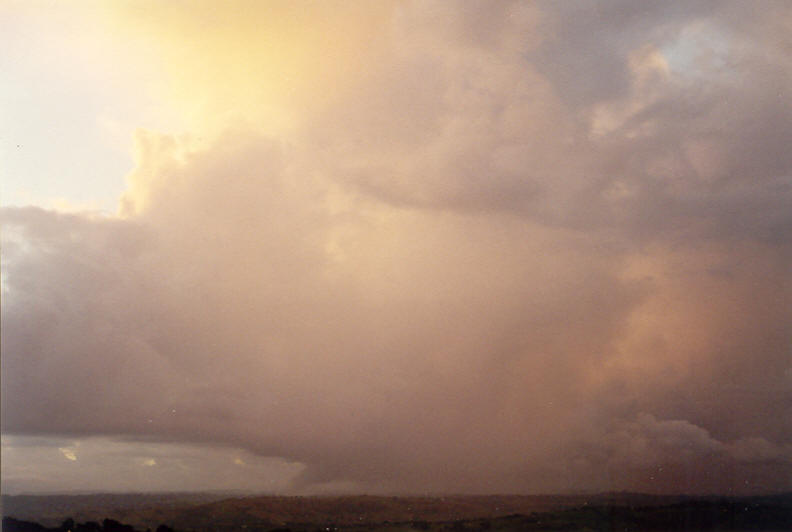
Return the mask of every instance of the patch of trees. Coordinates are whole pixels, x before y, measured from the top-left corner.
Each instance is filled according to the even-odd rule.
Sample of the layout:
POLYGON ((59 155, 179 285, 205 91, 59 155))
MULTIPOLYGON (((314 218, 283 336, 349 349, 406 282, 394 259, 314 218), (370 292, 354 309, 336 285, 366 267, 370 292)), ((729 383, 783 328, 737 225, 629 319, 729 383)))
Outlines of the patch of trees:
MULTIPOLYGON (((59 527, 51 528, 44 527, 40 524, 35 522, 19 520, 12 517, 3 517, 2 522, 2 530, 5 532, 138 532, 133 526, 121 523, 112 519, 104 519, 101 523, 94 521, 89 521, 82 523, 77 523, 71 518, 65 520, 59 527)), ((175 532, 173 529, 166 525, 160 525, 155 532, 175 532)), ((145 532, 152 532, 149 529, 145 532)))

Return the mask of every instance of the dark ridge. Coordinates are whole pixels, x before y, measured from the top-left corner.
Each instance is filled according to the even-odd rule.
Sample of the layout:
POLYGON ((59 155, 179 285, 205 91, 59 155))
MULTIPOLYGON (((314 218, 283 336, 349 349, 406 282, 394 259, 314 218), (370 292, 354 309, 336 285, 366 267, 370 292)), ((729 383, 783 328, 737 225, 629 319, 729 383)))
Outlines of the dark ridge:
POLYGON ((152 532, 243 532, 372 531, 395 532, 409 530, 449 531, 454 530, 546 531, 551 530, 619 532, 722 531, 773 531, 792 530, 792 494, 757 497, 658 497, 630 494, 608 494, 594 497, 461 496, 449 497, 383 497, 361 496, 327 497, 249 497, 180 506, 126 508, 122 510, 130 519, 92 518, 78 524, 70 518, 53 527, 42 526, 41 519, 22 520, 19 515, 3 518, 3 531, 10 532, 152 532), (530 502, 534 510, 522 510, 530 502))

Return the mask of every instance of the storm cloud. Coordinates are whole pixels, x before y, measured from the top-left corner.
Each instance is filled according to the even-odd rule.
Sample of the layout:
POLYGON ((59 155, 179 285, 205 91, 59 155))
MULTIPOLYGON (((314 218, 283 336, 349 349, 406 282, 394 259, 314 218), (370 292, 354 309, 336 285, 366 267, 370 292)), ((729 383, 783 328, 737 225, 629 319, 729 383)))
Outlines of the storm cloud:
MULTIPOLYGON (((792 476, 792 163, 792 107, 792 7, 786 3, 696 2, 675 5, 623 2, 462 4, 421 2, 396 4, 380 14, 376 43, 359 42, 354 67, 339 70, 345 77, 321 103, 294 108, 295 127, 280 137, 259 123, 248 93, 214 104, 229 119, 208 138, 138 131, 136 165, 115 217, 20 207, 3 209, 2 422, 4 435, 229 448, 301 465, 289 488, 303 491, 335 485, 366 492, 537 492, 622 489, 655 492, 759 492, 789 489, 792 476)), ((240 65, 256 44, 242 28, 240 65)), ((198 35, 180 34, 185 46, 198 35)))

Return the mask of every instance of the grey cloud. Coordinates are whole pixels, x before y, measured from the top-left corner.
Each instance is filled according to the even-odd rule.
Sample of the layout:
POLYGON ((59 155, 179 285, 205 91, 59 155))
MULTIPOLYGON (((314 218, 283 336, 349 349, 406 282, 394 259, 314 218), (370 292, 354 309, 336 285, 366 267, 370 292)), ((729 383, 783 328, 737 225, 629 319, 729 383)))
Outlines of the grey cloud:
POLYGON ((785 489, 792 468, 788 446, 779 446, 761 438, 744 438, 727 442, 716 439, 706 430, 685 420, 661 420, 650 414, 642 413, 630 419, 622 419, 611 423, 611 427, 578 449, 577 454, 578 472, 583 478, 590 474, 589 481, 622 484, 631 489, 645 491, 674 491, 692 493, 724 491, 742 493, 758 490, 771 491, 785 489), (592 474, 592 464, 600 462, 609 465, 592 474), (767 475, 774 468, 778 475, 767 475), (602 476, 602 469, 609 472, 607 476, 602 476))
POLYGON ((562 4, 541 1, 539 5, 545 15, 548 34, 531 58, 551 81, 566 102, 575 107, 585 107, 599 102, 622 98, 629 95, 631 76, 628 63, 630 53, 650 42, 659 47, 675 38, 685 23, 710 18, 725 7, 726 2, 714 2, 707 0, 677 3, 635 2, 617 0, 606 2, 588 1, 562 4))
POLYGON ((768 441, 763 438, 746 438, 737 441, 731 444, 728 449, 728 453, 736 459, 741 461, 752 462, 792 462, 792 446, 788 445, 781 446, 768 441))
MULTIPOLYGON (((737 236, 751 233, 777 240, 789 229, 790 154, 792 122, 784 97, 790 84, 788 59, 780 51, 786 45, 780 28, 752 41, 760 26, 781 27, 763 15, 746 12, 739 4, 702 2, 683 4, 619 3, 541 4, 527 16, 517 17, 506 7, 479 25, 477 14, 450 8, 454 36, 426 34, 438 25, 437 7, 419 6, 391 31, 392 46, 370 77, 356 85, 348 100, 312 123, 310 137, 328 172, 369 195, 394 205, 473 212, 508 212, 545 224, 587 228, 597 226, 628 233, 641 240, 664 239, 684 231, 698 238, 737 236), (596 98, 568 99, 563 92, 578 87, 592 91, 598 80, 605 84, 596 98), (497 27, 501 40, 494 41, 462 27, 497 27), (712 34, 713 50, 696 49, 695 32, 712 34), (665 71, 647 54, 647 48, 669 56, 670 71, 665 71), (604 113, 617 115, 607 135, 596 134, 604 113), (563 67, 561 56, 586 62, 587 68, 563 67), (528 51, 518 51, 502 42, 523 41, 528 51), (546 68, 567 68, 567 77, 555 75, 546 68)), ((773 4, 781 12, 789 8, 773 4)))

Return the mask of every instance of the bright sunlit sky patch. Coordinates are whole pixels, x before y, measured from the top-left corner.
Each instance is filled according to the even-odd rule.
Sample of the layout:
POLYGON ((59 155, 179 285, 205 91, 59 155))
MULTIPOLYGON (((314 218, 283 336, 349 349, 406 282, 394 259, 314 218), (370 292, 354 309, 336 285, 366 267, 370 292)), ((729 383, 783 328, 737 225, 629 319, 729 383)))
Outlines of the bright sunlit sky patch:
POLYGON ((190 445, 112 440, 107 438, 57 439, 3 436, 2 447, 4 493, 21 493, 43 490, 53 492, 76 491, 88 492, 107 491, 119 492, 142 491, 182 491, 186 488, 210 490, 237 489, 281 493, 290 489, 292 480, 305 468, 301 464, 291 463, 278 459, 259 457, 240 449, 190 445))
POLYGON ((100 24, 106 15, 100 3, 87 2, 70 4, 34 2, 5 4, 0 22, 0 66, 3 82, 0 86, 0 134, 1 142, 2 201, 4 205, 36 205, 68 210, 87 210, 113 213, 117 210, 118 198, 125 188, 124 176, 134 168, 131 145, 133 133, 138 127, 178 132, 184 125, 177 113, 167 110, 157 98, 157 62, 147 60, 145 50, 130 51, 122 36, 112 34, 112 28, 100 24))
POLYGON ((124 177, 134 168, 133 137, 137 129, 209 136, 233 120, 256 121, 262 130, 284 134, 292 127, 296 110, 314 109, 328 100, 359 67, 357 56, 366 56, 371 50, 357 48, 359 40, 369 38, 371 48, 376 46, 376 34, 368 24, 382 12, 363 5, 310 6, 280 2, 267 3, 264 18, 249 17, 249 4, 241 3, 217 10, 211 2, 198 3, 187 18, 178 3, 149 10, 141 3, 127 2, 107 3, 86 1, 69 4, 22 2, 5 5, 0 38, 4 53, 0 61, 4 82, 0 90, 3 118, 0 124, 2 139, 3 205, 37 205, 66 210, 97 210, 114 214, 125 185, 124 177))

